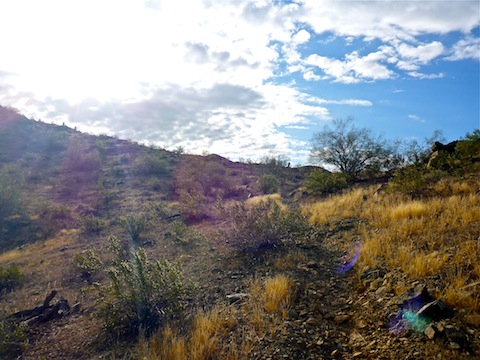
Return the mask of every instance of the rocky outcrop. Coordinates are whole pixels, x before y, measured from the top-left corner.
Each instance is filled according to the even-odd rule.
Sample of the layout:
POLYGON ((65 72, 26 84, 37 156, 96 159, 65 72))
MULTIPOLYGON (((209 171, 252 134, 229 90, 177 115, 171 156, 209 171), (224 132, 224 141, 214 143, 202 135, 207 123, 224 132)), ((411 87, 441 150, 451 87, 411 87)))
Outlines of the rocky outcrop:
POLYGON ((458 139, 457 141, 453 141, 445 145, 439 142, 435 142, 432 146, 431 151, 431 153, 428 159, 428 162, 427 167, 435 167, 435 165, 438 160, 443 154, 447 155, 452 154, 455 152, 457 144, 458 144, 458 139))

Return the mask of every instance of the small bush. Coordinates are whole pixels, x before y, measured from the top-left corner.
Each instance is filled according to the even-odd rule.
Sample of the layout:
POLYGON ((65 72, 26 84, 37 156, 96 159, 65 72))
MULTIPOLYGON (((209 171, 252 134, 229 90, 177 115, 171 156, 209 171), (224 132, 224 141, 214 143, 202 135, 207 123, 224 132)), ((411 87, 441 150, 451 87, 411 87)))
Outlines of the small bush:
POLYGON ((103 266, 103 262, 102 262, 96 249, 90 246, 88 246, 85 252, 81 254, 76 254, 74 258, 74 264, 76 268, 81 274, 81 278, 91 284, 93 283, 93 278, 99 271, 103 266))
POLYGON ((267 174, 260 177, 259 182, 260 187, 261 191, 265 194, 270 194, 275 193, 277 192, 280 185, 280 182, 278 178, 274 175, 270 174, 267 174))
POLYGON ((168 162, 164 159, 160 158, 159 156, 155 155, 147 154, 149 155, 144 155, 137 160, 137 170, 140 175, 147 176, 157 176, 166 174, 168 171, 168 162))
POLYGON ((170 236, 172 239, 174 241, 181 244, 191 244, 204 238, 202 234, 201 234, 193 228, 188 226, 188 225, 181 221, 173 221, 170 226, 170 236))
POLYGON ((39 211, 39 223, 43 237, 47 238, 55 234, 59 230, 67 228, 71 228, 76 223, 72 215, 72 211, 69 207, 62 205, 53 203, 49 203, 45 202, 40 204, 38 211, 39 211))
POLYGON ((391 180, 389 186, 392 190, 401 192, 412 195, 417 195, 423 192, 431 185, 437 182, 448 175, 446 172, 439 170, 428 168, 425 166, 419 166, 411 165, 397 171, 391 180))
POLYGON ((0 292, 9 291, 22 284, 24 279, 24 275, 20 271, 19 266, 12 264, 7 267, 0 267, 0 292))
POLYGON ((127 231, 130 237, 133 242, 137 242, 140 238, 140 234, 147 230, 150 225, 150 220, 147 214, 141 213, 140 214, 130 215, 125 218, 120 219, 120 223, 127 231))
POLYGON ((98 217, 91 215, 89 215, 85 217, 80 221, 80 226, 81 230, 85 233, 98 233, 102 230, 107 226, 107 221, 98 217))
POLYGON ((114 237, 110 237, 111 247, 116 254, 113 264, 106 272, 112 283, 100 290, 100 314, 104 318, 106 327, 108 331, 118 335, 123 334, 137 335, 142 332, 150 334, 161 326, 166 317, 180 314, 182 310, 182 300, 187 290, 181 271, 166 260, 158 260, 152 261, 148 260, 145 250, 139 249, 131 253, 130 259, 123 259, 119 244, 114 237))
POLYGON ((314 193, 320 194, 324 194, 333 193, 346 188, 348 184, 346 175, 342 173, 330 173, 323 170, 318 169, 311 172, 308 176, 307 185, 306 183, 307 188, 314 193))
POLYGON ((185 216, 190 220, 200 220, 207 217, 207 198, 199 193, 193 194, 185 190, 181 190, 179 198, 179 207, 181 212, 185 216))
POLYGON ((154 191, 161 191, 165 186, 164 182, 159 179, 155 177, 152 177, 149 182, 149 187, 154 191))
POLYGON ((0 169, 0 228, 6 219, 20 209, 22 204, 21 196, 22 196, 20 188, 21 186, 21 182, 19 179, 18 169, 11 166, 5 166, 0 169))
POLYGON ((28 336, 23 327, 2 314, 0 321, 0 356, 5 359, 16 359, 22 352, 25 349, 28 336))
POLYGON ((237 204, 230 209, 224 215, 226 220, 230 221, 229 228, 223 233, 230 245, 242 251, 249 252, 255 252, 265 249, 282 245, 286 242, 304 234, 309 228, 307 220, 296 210, 283 210, 274 200, 268 200, 261 203, 249 210, 242 204, 237 204))
POLYGON ((115 200, 118 199, 118 191, 114 190, 109 190, 105 189, 100 191, 101 201, 101 206, 105 212, 107 217, 111 216, 110 215, 110 211, 115 200))

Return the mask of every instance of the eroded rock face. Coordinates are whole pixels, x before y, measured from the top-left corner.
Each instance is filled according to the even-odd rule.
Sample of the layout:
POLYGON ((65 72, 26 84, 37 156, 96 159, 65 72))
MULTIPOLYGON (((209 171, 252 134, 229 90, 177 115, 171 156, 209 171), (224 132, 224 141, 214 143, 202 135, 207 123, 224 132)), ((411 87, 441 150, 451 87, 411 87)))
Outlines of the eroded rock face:
POLYGON ((428 159, 428 162, 427 167, 434 167, 437 160, 443 154, 452 154, 455 152, 457 144, 458 144, 458 139, 457 141, 453 141, 445 145, 439 142, 435 142, 432 146, 431 149, 431 153, 428 159))
POLYGON ((448 153, 452 153, 455 151, 458 141, 458 140, 454 141, 453 141, 445 145, 439 142, 436 142, 433 144, 431 149, 432 153, 438 151, 444 151, 448 153))

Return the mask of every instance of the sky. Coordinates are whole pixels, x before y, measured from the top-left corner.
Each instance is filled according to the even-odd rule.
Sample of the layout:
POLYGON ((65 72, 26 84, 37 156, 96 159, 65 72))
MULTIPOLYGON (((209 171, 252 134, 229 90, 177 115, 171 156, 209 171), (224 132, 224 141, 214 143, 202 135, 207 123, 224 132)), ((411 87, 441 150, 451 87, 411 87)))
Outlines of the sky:
POLYGON ((266 156, 285 156, 295 164, 308 164, 312 136, 335 118, 353 117, 356 126, 368 128, 388 139, 421 141, 440 129, 448 141, 459 139, 480 126, 480 2, 476 0, 379 1, 305 0, 282 1, 274 0, 6 0, 0 2, 0 105, 13 106, 29 117, 49 123, 64 124, 92 134, 106 134, 172 150, 181 147, 194 154, 215 153, 233 160, 244 159, 256 160, 266 156))

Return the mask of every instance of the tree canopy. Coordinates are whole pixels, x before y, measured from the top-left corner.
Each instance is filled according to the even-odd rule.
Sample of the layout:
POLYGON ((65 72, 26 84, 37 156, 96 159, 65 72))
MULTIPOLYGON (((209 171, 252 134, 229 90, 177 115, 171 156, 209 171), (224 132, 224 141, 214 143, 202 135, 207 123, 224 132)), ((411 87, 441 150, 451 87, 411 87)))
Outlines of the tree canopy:
POLYGON ((314 134, 312 141, 311 158, 316 162, 333 165, 341 172, 350 178, 358 177, 358 175, 369 168, 381 169, 390 167, 395 158, 393 149, 386 140, 379 136, 374 135, 370 129, 356 127, 353 123, 353 119, 350 117, 343 119, 335 119, 330 125, 326 125, 322 130, 314 134))

